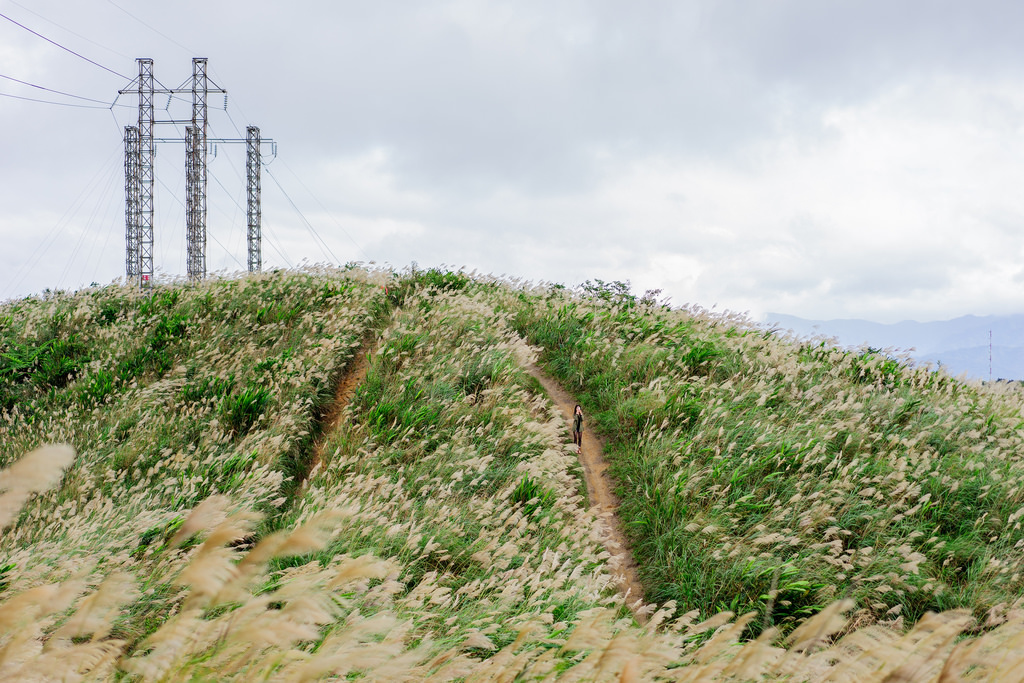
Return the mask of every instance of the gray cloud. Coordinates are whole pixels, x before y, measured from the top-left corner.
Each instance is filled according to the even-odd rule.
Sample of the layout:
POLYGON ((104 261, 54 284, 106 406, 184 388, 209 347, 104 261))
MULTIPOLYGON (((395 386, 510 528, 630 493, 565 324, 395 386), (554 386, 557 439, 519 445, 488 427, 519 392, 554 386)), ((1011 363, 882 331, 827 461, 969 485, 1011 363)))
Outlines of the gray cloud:
MULTIPOLYGON (((228 110, 236 125, 255 123, 279 142, 281 155, 270 168, 340 260, 374 259, 398 265, 445 263, 571 283, 598 276, 666 290, 675 300, 824 317, 849 315, 917 317, 1002 312, 1024 304, 1019 282, 1022 152, 1022 8, 1003 2, 801 2, 477 3, 185 2, 125 7, 172 42, 105 2, 65 3, 52 0, 33 3, 32 10, 108 48, 84 41, 11 3, 6 12, 131 76, 136 55, 154 57, 158 78, 170 87, 187 79, 191 56, 207 56, 215 79, 231 91, 228 110)), ((0 255, 0 296, 20 295, 49 286, 109 281, 123 269, 120 134, 133 112, 67 109, 0 98, 0 126, 5 132, 0 174, 0 230, 7 247, 0 255)), ((0 73, 107 101, 124 82, 0 22, 0 73)), ((211 264, 236 269, 241 240, 239 156, 225 147, 210 170, 223 189, 211 183, 211 264)), ((328 258, 268 176, 264 176, 268 263, 328 258)), ((168 273, 181 271, 180 146, 159 150, 158 258, 168 273)), ((215 135, 235 136, 233 121, 216 108, 210 114, 215 135)), ((0 92, 29 94, 2 82, 0 92)))

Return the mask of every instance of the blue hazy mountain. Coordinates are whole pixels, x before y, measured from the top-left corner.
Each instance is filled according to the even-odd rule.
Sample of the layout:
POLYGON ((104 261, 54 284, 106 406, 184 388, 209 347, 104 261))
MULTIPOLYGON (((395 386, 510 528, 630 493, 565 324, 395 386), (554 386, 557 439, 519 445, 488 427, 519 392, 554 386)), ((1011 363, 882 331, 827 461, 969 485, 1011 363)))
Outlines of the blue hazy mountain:
POLYGON ((842 347, 870 347, 889 350, 895 354, 906 352, 918 362, 941 363, 953 376, 965 373, 971 378, 989 379, 989 336, 991 331, 993 379, 1024 379, 1024 314, 1001 316, 967 316, 945 321, 923 322, 909 321, 887 324, 855 319, 827 320, 809 320, 784 314, 770 313, 766 316, 768 326, 791 331, 799 338, 822 336, 833 339, 842 347))

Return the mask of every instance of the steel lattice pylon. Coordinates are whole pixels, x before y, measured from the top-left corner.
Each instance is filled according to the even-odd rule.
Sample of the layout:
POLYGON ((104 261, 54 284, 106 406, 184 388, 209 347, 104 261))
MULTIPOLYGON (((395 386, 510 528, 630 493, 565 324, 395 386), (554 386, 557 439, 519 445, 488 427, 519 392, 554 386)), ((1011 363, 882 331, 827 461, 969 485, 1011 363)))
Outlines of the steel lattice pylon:
POLYGON ((138 277, 141 286, 147 286, 152 282, 153 272, 154 222, 154 157, 155 153, 154 130, 154 93, 153 60, 148 58, 141 58, 137 60, 139 66, 138 93, 139 98, 138 127, 140 140, 139 169, 140 180, 139 267, 138 277))
POLYGON ((205 199, 201 177, 202 153, 201 155, 202 137, 197 127, 186 126, 186 202, 186 257, 188 278, 192 281, 202 280, 205 276, 205 222, 204 217, 205 199))
POLYGON ((262 267, 261 244, 261 147, 260 128, 253 126, 248 126, 246 132, 247 220, 248 272, 260 272, 262 267))
POLYGON ((193 281, 203 280, 206 275, 206 222, 207 212, 206 199, 207 177, 207 105, 208 93, 207 58, 194 58, 192 84, 192 125, 186 128, 186 249, 188 278, 193 281))
POLYGON ((137 286, 140 282, 141 198, 141 172, 140 163, 141 149, 139 128, 133 126, 126 126, 124 139, 125 149, 125 195, 126 199, 125 210, 126 232, 126 274, 128 282, 137 286))
POLYGON ((212 142, 247 144, 248 236, 249 271, 258 271, 262 268, 260 195, 261 143, 269 143, 276 157, 276 145, 273 140, 261 138, 258 127, 248 127, 246 139, 209 139, 208 134, 208 96, 213 93, 223 93, 227 107, 226 91, 209 81, 206 58, 194 58, 190 87, 165 88, 154 79, 152 59, 138 58, 139 76, 118 93, 138 96, 138 126, 125 126, 126 256, 126 272, 129 282, 145 288, 153 279, 155 143, 186 143, 186 253, 187 275, 192 282, 206 277, 208 144, 212 142), (191 93, 192 97, 191 119, 154 118, 154 96, 191 93), (185 125, 185 139, 157 137, 153 134, 158 124, 185 125))

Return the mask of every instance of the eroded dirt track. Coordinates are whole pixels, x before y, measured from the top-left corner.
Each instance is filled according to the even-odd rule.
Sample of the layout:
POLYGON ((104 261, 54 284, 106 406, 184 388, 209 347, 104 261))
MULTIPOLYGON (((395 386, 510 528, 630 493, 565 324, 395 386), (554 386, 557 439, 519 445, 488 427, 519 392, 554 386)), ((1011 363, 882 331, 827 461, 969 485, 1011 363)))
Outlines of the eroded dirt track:
MULTIPOLYGON (((637 572, 637 566, 630 549, 617 514, 620 502, 614 491, 614 485, 608 473, 608 463, 603 454, 605 444, 584 422, 582 452, 579 456, 590 501, 604 527, 602 539, 612 558, 609 564, 619 583, 620 590, 638 622, 645 623, 647 612, 642 609, 644 602, 643 590, 637 572)), ((571 429, 572 413, 578 401, 535 363, 525 367, 529 374, 537 379, 564 416, 567 423, 567 429, 571 429)))
POLYGON ((319 468, 329 436, 337 429, 343 418, 346 409, 353 399, 356 390, 366 377, 370 364, 370 358, 375 351, 377 345, 376 336, 371 340, 366 340, 357 350, 351 360, 347 363, 342 376, 336 387, 334 398, 322 421, 322 428, 320 437, 315 442, 309 470, 302 483, 303 488, 308 478, 319 468))
MULTIPOLYGON (((602 541, 610 555, 609 566, 618 583, 619 589, 638 623, 644 624, 647 619, 642 586, 638 576, 636 564, 617 515, 620 502, 614 491, 614 484, 607 471, 609 465, 603 454, 604 443, 585 422, 580 460, 591 507, 595 509, 599 521, 602 541)), ((339 426, 357 388, 366 377, 372 355, 376 350, 377 343, 376 339, 365 341, 347 365, 336 388, 334 399, 322 422, 322 433, 315 444, 308 477, 318 470, 329 437, 339 426)), ((577 400, 536 364, 530 364, 524 369, 537 379, 565 419, 567 432, 571 428, 572 414, 577 400)))

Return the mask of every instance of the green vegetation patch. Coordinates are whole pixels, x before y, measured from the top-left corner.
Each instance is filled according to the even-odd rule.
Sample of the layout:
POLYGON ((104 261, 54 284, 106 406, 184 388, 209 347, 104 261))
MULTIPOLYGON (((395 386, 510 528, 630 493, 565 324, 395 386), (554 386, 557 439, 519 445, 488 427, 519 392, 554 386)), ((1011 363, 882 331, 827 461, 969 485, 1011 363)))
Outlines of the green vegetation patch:
MULTIPOLYGON (((126 288, 106 287, 13 302, 0 308, 0 468, 45 442, 64 441, 74 446, 79 455, 53 491, 29 499, 15 527, 0 534, 0 567, 16 561, 18 571, 4 575, 14 591, 20 579, 60 580, 92 560, 107 568, 123 563, 155 585, 168 581, 187 561, 189 545, 171 548, 166 544, 167 526, 210 495, 229 495, 235 509, 258 510, 273 520, 288 503, 302 459, 307 458, 327 393, 371 325, 381 321, 368 313, 371 301, 386 298, 377 275, 364 271, 312 271, 258 274, 239 280, 211 280, 191 286, 158 286, 143 293, 126 288), (266 309, 291 311, 267 318, 266 309)), ((173 601, 156 605, 145 595, 128 611, 144 621, 173 607, 173 601)), ((151 628, 140 623, 122 624, 125 633, 145 633, 151 628)))
POLYGON ((925 611, 964 607, 981 616, 1000 603, 1011 603, 1024 587, 1024 531, 1020 525, 1023 483, 1019 453, 1024 452, 1018 393, 965 385, 938 373, 912 368, 873 349, 857 352, 841 351, 820 343, 796 343, 760 330, 741 319, 712 315, 700 310, 672 310, 632 296, 624 283, 586 283, 577 295, 560 288, 538 291, 507 290, 497 298, 521 333, 543 349, 542 363, 582 400, 590 423, 606 436, 622 503, 620 514, 629 533, 649 600, 675 600, 681 610, 760 612, 751 629, 768 621, 789 628, 839 597, 850 595, 869 618, 917 620, 925 611))
MULTIPOLYGON (((420 633, 430 634, 440 646, 460 643, 473 631, 484 630, 495 647, 514 642, 517 632, 507 624, 539 617, 565 631, 561 618, 574 618, 578 611, 594 608, 614 595, 607 583, 595 590, 594 580, 603 575, 599 546, 590 538, 577 476, 572 472, 576 459, 566 452, 563 424, 546 410, 546 401, 528 381, 511 348, 517 337, 490 308, 457 291, 412 290, 371 358, 370 367, 338 430, 327 437, 320 468, 294 512, 296 523, 338 506, 359 511, 337 523, 332 542, 319 553, 281 563, 278 569, 315 560, 325 565, 335 557, 358 557, 367 553, 393 558, 403 569, 394 579, 399 613, 410 616, 420 633), (580 582, 557 578, 555 565, 564 576, 590 577, 580 582)), ((491 649, 475 650, 475 656, 488 657, 491 649)))

